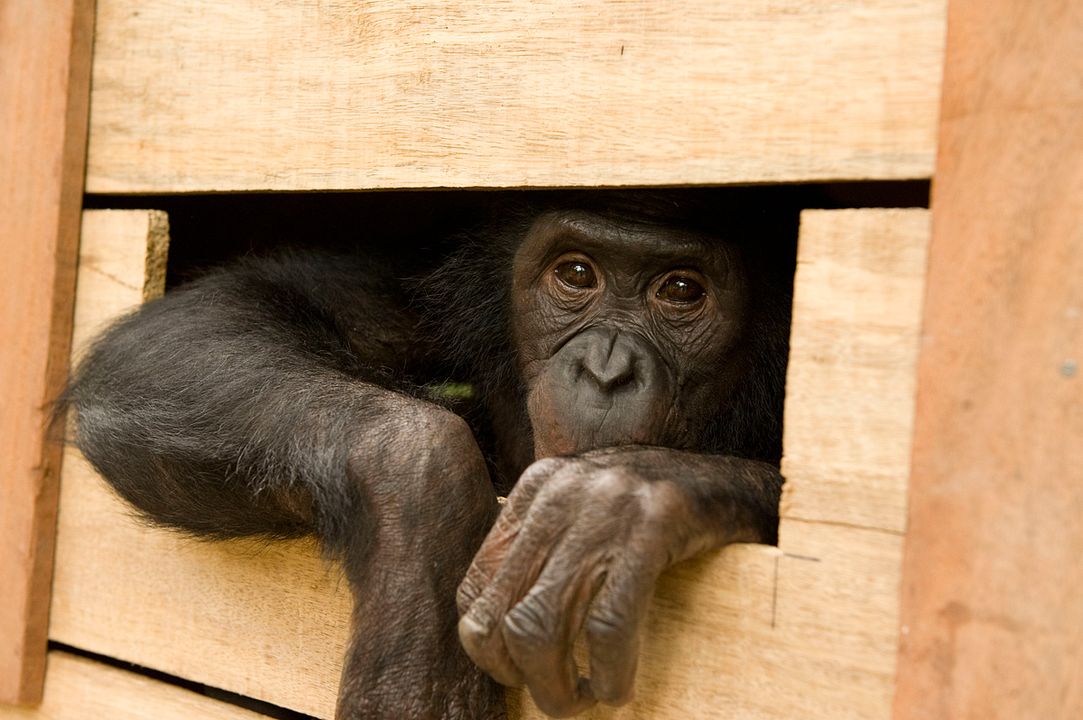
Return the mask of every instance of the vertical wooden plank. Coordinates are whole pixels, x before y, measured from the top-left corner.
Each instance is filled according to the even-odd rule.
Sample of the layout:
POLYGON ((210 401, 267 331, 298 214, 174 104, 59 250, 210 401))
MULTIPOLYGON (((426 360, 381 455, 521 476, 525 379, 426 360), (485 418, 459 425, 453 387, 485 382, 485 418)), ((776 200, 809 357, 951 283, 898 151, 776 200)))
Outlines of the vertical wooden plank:
POLYGON ((934 219, 921 354, 902 601, 901 637, 895 718, 993 719, 1002 718, 1083 718, 1083 67, 1083 3, 1073 0, 952 0, 933 210, 934 219))
POLYGON ((906 523, 906 499, 911 447, 916 362, 929 232, 929 214, 922 209, 806 211, 802 213, 786 393, 782 471, 785 478, 781 511, 784 520, 846 525, 903 534, 906 523))
POLYGON ((44 670, 60 447, 45 441, 44 429, 49 403, 62 386, 68 365, 75 261, 84 170, 94 0, 5 0, 0 6, 0 304, 0 335, 5 345, 0 357, 0 590, 0 701, 24 703, 40 700, 44 670))
POLYGON ((87 210, 82 215, 81 240, 78 257, 78 277, 72 336, 72 359, 77 362, 94 337, 117 318, 137 308, 141 303, 161 296, 164 292, 169 240, 168 216, 165 212, 153 210, 87 210))

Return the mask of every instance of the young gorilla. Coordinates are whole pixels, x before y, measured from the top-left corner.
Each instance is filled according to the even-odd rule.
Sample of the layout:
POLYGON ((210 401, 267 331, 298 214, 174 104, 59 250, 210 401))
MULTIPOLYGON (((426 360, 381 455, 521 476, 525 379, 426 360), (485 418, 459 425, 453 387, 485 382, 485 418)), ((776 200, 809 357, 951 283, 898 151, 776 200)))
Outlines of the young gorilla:
POLYGON ((107 331, 79 367, 63 403, 73 408, 76 444, 119 493, 154 521, 204 537, 315 535, 341 561, 357 602, 336 713, 339 718, 502 718, 504 694, 480 670, 507 685, 526 685, 541 709, 555 716, 574 715, 597 700, 617 704, 631 697, 640 627, 657 575, 680 559, 736 541, 774 541, 781 479, 776 468, 788 315, 787 266, 775 275, 763 258, 768 221, 760 217, 755 238, 734 213, 658 195, 574 196, 574 204, 517 212, 501 231, 480 233, 420 283, 405 283, 369 257, 312 254, 250 260, 211 274, 148 304, 107 331), (426 398, 425 382, 469 380, 478 403, 461 416, 426 398), (590 679, 579 678, 571 648, 580 628, 588 634, 590 679), (496 492, 515 484, 499 518, 496 492))

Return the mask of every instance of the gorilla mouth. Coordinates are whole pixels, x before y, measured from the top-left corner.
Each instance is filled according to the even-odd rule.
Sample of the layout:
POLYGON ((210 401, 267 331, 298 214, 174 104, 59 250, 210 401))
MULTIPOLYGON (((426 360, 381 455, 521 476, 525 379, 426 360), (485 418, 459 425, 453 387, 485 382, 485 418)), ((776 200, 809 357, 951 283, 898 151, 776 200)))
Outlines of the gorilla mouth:
POLYGON ((663 402, 663 393, 629 387, 626 391, 609 394, 581 386, 569 390, 559 387, 558 383, 542 381, 536 385, 528 400, 528 409, 534 435, 536 458, 558 455, 572 455, 599 448, 626 445, 656 445, 665 443, 670 402, 663 402))

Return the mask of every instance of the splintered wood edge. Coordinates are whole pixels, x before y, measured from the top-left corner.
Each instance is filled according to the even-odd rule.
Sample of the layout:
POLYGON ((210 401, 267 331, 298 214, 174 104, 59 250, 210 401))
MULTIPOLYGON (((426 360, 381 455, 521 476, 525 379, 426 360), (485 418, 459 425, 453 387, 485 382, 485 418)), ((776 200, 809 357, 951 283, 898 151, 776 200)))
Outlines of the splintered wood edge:
POLYGON ((145 277, 143 287, 143 302, 163 296, 165 289, 169 244, 170 240, 168 214, 162 211, 150 210, 148 214, 148 229, 145 259, 145 277))

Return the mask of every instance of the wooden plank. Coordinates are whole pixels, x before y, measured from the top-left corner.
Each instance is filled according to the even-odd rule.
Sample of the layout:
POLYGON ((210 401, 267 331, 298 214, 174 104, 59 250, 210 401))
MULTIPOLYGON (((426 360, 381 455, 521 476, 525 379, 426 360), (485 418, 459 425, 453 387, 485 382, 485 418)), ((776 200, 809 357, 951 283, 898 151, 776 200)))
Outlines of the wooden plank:
MULTIPOLYGON (((639 677, 639 700, 621 710, 597 708, 589 718, 642 718, 754 718, 887 718, 895 666, 902 539, 896 532, 785 517, 781 549, 743 545, 676 567, 663 579, 651 610, 639 677)), ((350 599, 336 569, 323 565, 310 544, 202 544, 137 524, 79 457, 65 462, 52 633, 60 641, 322 717, 332 715, 350 599)), ((813 337, 833 322, 835 337, 847 339, 852 355, 796 355, 790 375, 801 378, 805 362, 839 365, 828 377, 844 395, 868 366, 853 360, 875 358, 881 342, 862 311, 830 315, 826 297, 847 308, 861 298, 875 304, 879 284, 892 276, 909 277, 928 233, 926 211, 868 210, 809 214, 803 223, 801 258, 843 258, 831 273, 803 266, 798 277, 794 338, 813 337)), ((833 403, 838 419, 808 411, 823 398, 797 390, 788 403, 789 419, 811 418, 830 427, 860 427, 869 443, 895 447, 898 425, 874 421, 885 414, 900 416, 908 428, 913 398, 889 393, 877 405, 833 403)), ((904 467, 883 467, 887 476, 904 479, 908 453, 869 453, 865 443, 825 442, 819 455, 809 447, 813 432, 787 433, 787 467, 799 484, 818 477, 819 467, 862 469, 873 463, 902 463, 904 467)), ((139 302, 139 280, 121 278, 110 291, 126 298, 116 309, 139 302)), ((541 718, 522 693, 508 694, 512 716, 541 718)), ((911 307, 909 328, 902 319, 908 313, 896 307, 898 333, 912 338, 919 308, 911 307)), ((867 502, 872 495, 850 491, 839 479, 840 504, 867 502)), ((888 284, 887 290, 915 302, 921 291, 888 284)), ((855 471, 840 476, 856 486, 866 481, 866 475, 855 471)), ((93 242, 88 222, 85 243, 93 242)), ((142 258, 135 244, 128 251, 142 258)))
POLYGON ((332 718, 345 647, 351 602, 347 585, 338 568, 323 562, 312 542, 278 543, 201 543, 141 524, 74 450, 65 458, 51 636, 55 640, 320 717, 332 718))
POLYGON ((598 186, 930 177, 933 163, 946 0, 852 0, 824 3, 790 0, 580 2, 500 0, 473 3, 318 0, 278 3, 249 0, 99 0, 87 190, 98 193, 445 187, 598 186))
POLYGON ((786 402, 783 473, 787 479, 782 508, 783 517, 845 524, 903 533, 906 525, 906 493, 912 427, 914 387, 929 218, 925 210, 904 209, 879 211, 807 211, 802 214, 786 402))
POLYGON ((48 655, 49 670, 42 704, 34 708, 0 708, 0 720, 85 720, 92 718, 115 720, 191 720, 195 718, 212 718, 216 720, 258 720, 266 716, 206 697, 180 687, 59 651, 52 651, 48 655))
POLYGON ((166 213, 158 211, 122 210, 95 210, 83 212, 82 220, 82 241, 79 253, 75 311, 72 343, 74 356, 80 355, 93 337, 117 317, 135 308, 141 303, 164 293, 169 240, 169 225, 166 213))
POLYGON ((0 702, 33 702, 40 698, 43 683, 60 447, 44 438, 49 404, 64 385, 69 355, 74 271, 85 157, 93 8, 92 0, 10 0, 0 4, 0 248, 0 334, 5 344, 0 360, 0 564, 0 702))
POLYGON ((1068 1, 960 0, 952 1, 939 160, 933 199, 933 232, 919 374, 908 537, 904 571, 903 620, 895 718, 1072 719, 1083 717, 1083 380, 1083 96, 1083 4, 1068 1))

